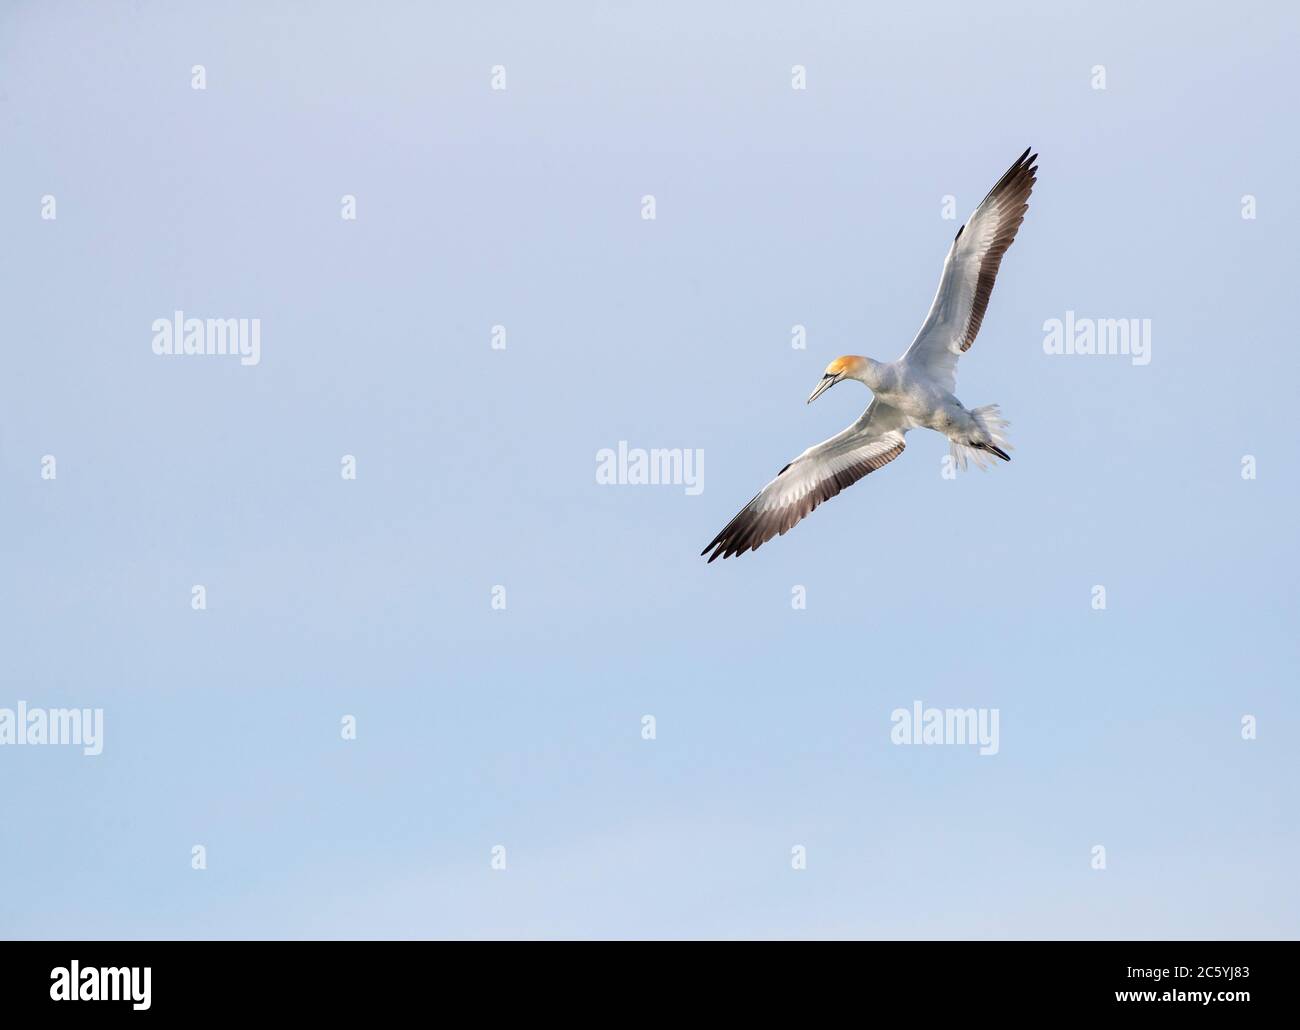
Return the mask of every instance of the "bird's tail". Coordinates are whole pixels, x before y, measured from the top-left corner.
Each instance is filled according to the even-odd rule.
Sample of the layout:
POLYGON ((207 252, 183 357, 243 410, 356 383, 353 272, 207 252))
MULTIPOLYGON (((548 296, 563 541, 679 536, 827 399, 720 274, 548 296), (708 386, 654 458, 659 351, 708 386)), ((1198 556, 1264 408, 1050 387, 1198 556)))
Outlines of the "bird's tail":
POLYGON ((972 409, 970 413, 975 423, 976 430, 968 439, 961 442, 950 440, 952 457, 956 467, 964 471, 967 467, 968 460, 983 469, 992 464, 990 454, 1006 461, 1012 460, 1006 450, 1014 449, 1006 437, 1005 431, 1009 423, 1001 417, 999 405, 993 404, 972 409))

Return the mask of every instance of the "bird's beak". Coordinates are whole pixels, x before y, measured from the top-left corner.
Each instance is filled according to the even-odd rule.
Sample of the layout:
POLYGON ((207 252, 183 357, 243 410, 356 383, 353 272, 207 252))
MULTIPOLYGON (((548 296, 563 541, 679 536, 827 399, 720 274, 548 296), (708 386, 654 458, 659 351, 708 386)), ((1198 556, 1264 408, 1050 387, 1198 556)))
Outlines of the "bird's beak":
POLYGON ((840 375, 825 374, 808 398, 806 403, 810 404, 814 400, 826 390, 837 383, 843 376, 840 375))

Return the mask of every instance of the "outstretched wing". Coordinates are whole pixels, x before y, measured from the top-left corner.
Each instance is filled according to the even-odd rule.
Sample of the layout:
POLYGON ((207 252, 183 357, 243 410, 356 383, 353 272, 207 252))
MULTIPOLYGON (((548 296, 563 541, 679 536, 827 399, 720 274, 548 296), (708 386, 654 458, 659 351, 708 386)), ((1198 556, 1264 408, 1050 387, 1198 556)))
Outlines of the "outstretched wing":
POLYGON ((898 411, 875 400, 856 423, 835 436, 810 448, 789 464, 748 503, 704 549, 700 554, 710 554, 709 562, 754 550, 775 536, 786 532, 824 501, 896 458, 903 452, 906 421, 898 411))
POLYGON ((939 287, 925 322, 903 359, 921 368, 951 392, 955 387, 957 358, 972 345, 981 325, 1002 257, 1014 239, 1027 211, 1027 202, 1036 180, 1036 156, 1028 148, 1001 178, 956 235, 946 259, 939 287))

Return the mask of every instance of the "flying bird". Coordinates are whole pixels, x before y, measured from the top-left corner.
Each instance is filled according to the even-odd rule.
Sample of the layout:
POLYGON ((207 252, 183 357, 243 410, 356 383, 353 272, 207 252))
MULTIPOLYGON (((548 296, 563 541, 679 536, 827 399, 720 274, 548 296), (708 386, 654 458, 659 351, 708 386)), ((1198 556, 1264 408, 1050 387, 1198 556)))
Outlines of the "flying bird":
POLYGON ((983 468, 995 458, 1010 462, 1004 421, 996 404, 968 409, 954 396, 957 359, 971 347, 981 326, 1000 263, 1022 223, 1036 178, 1036 156, 1029 148, 1010 167, 958 231, 946 257, 938 289, 926 319, 907 352, 891 363, 855 355, 837 357, 828 367, 806 402, 810 403, 835 384, 851 379, 865 384, 875 396, 863 414, 851 427, 812 447, 790 462, 732 519, 702 551, 712 561, 755 550, 778 534, 783 535, 817 506, 904 453, 906 432, 925 427, 948 437, 955 465, 965 470, 968 459, 983 468))

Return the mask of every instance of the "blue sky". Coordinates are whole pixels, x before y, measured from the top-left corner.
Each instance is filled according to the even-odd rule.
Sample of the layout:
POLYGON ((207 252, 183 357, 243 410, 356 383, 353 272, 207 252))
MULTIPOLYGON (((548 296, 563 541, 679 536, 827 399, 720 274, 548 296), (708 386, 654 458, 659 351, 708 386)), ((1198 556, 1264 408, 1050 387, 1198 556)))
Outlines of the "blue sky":
POLYGON ((532 5, 27 4, 0 13, 0 234, 8 345, 0 389, 2 706, 103 707, 105 748, 0 747, 0 935, 7 937, 1295 937, 1297 932, 1297 479, 1288 469, 1298 360, 1288 332, 1296 266, 1295 12, 1278 5, 961 5, 753 4, 737 12, 685 3, 532 5), (906 454, 755 554, 706 566, 698 550, 785 461, 854 420, 870 398, 854 383, 802 403, 834 355, 898 356, 921 324, 957 223, 940 217, 945 195, 963 219, 1022 148, 1040 151, 1039 182, 956 391, 968 407, 997 401, 1012 423, 1013 463, 944 480, 944 440, 913 432, 906 454), (261 362, 152 353, 150 324, 178 309, 199 317, 261 319, 261 362), (1000 751, 893 745, 889 713, 913 704, 999 709, 1000 751), (1152 320, 1152 360, 1044 354, 1044 322, 1066 315, 1152 320), (595 454, 617 444, 704 450, 704 488, 597 485, 595 454))

